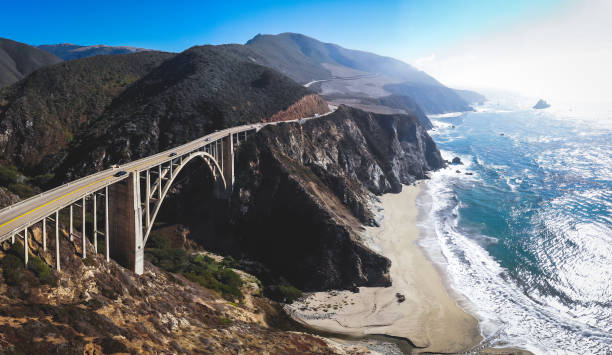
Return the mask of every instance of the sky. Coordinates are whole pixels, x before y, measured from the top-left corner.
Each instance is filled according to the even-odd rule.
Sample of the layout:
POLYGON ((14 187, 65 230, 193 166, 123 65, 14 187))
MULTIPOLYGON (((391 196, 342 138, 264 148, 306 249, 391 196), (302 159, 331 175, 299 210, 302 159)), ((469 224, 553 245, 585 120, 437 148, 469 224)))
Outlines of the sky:
POLYGON ((353 49, 360 49, 401 59, 429 73, 445 84, 465 88, 492 87, 517 91, 538 96, 576 96, 577 91, 583 97, 606 96, 600 91, 604 82, 612 78, 605 64, 610 61, 612 31, 607 16, 612 13, 611 0, 514 0, 362 1, 358 0, 320 1, 316 0, 284 1, 115 1, 57 1, 1 0, 3 10, 0 16, 0 36, 35 45, 57 43, 124 45, 178 52, 197 44, 243 43, 258 33, 273 34, 284 32, 296 32, 353 49), (564 77, 580 84, 580 88, 562 90, 559 85, 564 77), (597 73, 605 68, 607 73, 597 73))

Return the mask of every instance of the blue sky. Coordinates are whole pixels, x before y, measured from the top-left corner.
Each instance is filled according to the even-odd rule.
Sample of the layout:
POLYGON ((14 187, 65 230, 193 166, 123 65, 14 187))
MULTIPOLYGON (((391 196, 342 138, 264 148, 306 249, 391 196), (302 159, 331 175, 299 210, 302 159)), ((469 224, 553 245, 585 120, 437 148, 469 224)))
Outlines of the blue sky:
POLYGON ((284 32, 296 32, 353 49, 359 49, 390 56, 411 63, 447 85, 460 88, 499 88, 550 99, 554 98, 610 101, 608 95, 612 74, 609 64, 612 60, 612 21, 608 18, 612 10, 612 0, 477 0, 369 1, 353 0, 323 1, 318 0, 282 1, 192 1, 152 0, 146 1, 114 0, 100 1, 78 0, 53 1, 3 0, 0 16, 0 36, 35 45, 57 43, 124 45, 178 52, 195 45, 230 43, 243 43, 258 33, 273 34, 284 32))
POLYGON ((124 45, 172 51, 181 51, 191 46, 200 44, 243 43, 258 33, 300 32, 328 42, 333 42, 349 48, 362 49, 396 57, 409 61, 437 51, 457 42, 467 41, 484 33, 519 26, 526 21, 543 16, 563 6, 565 0, 497 0, 385 1, 196 1, 86 1, 20 1, 4 1, 0 22, 0 36, 32 44, 62 43, 124 45))

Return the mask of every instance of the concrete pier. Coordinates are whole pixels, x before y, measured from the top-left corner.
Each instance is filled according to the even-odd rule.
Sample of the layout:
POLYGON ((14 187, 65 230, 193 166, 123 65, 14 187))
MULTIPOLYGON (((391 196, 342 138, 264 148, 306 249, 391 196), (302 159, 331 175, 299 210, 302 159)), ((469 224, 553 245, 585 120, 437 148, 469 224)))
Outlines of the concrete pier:
POLYGON ((109 197, 109 234, 113 237, 109 241, 110 256, 121 265, 133 271, 137 274, 142 274, 144 269, 144 248, 142 234, 142 210, 140 204, 139 172, 131 172, 130 177, 108 187, 109 197))

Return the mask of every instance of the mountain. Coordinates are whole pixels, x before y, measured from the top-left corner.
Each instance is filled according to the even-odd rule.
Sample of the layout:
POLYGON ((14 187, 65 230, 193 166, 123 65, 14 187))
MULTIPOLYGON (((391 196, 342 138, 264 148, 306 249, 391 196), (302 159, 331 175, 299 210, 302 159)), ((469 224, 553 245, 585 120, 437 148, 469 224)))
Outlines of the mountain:
MULTIPOLYGON (((426 178, 428 172, 444 166, 444 162, 434 142, 415 116, 374 114, 342 105, 331 115, 300 124, 294 123, 266 127, 241 147, 236 157, 237 176, 232 201, 234 212, 231 219, 238 226, 231 234, 236 241, 234 248, 265 264, 288 279, 294 285, 305 290, 343 289, 359 286, 385 286, 390 284, 388 271, 390 261, 368 248, 362 237, 361 225, 375 225, 375 195, 401 191, 402 185, 426 178)), ((214 240, 205 239, 204 245, 214 245, 214 240)))
MULTIPOLYGON (((115 163, 130 161, 192 140, 218 129, 254 122, 291 119, 311 116, 329 111, 327 103, 308 89, 274 70, 254 63, 217 46, 200 46, 191 48, 162 63, 118 95, 95 122, 85 128, 66 150, 67 154, 59 174, 65 178, 92 172, 115 163)), ((149 52, 137 53, 144 56, 149 52)))
POLYGON ((149 49, 121 46, 114 46, 98 45, 84 46, 64 43, 62 44, 51 44, 39 45, 38 48, 55 55, 65 60, 70 60, 84 58, 99 55, 126 54, 146 51, 150 51, 149 49))
POLYGON ((144 52, 126 55, 101 56, 60 63, 40 69, 18 83, 0 90, 0 148, 0 162, 7 165, 13 165, 26 172, 38 173, 41 169, 40 164, 44 158, 57 152, 68 145, 90 121, 98 117, 112 101, 117 96, 129 86, 165 60, 171 58, 173 54, 158 52, 144 52))
POLYGON ((469 90, 464 90, 454 89, 455 93, 465 100, 467 102, 470 104, 481 104, 485 102, 487 98, 483 95, 479 93, 469 90))
POLYGON ((59 57, 35 47, 8 39, 0 38, 0 88, 14 83, 22 79, 37 69, 50 65, 58 63, 62 61, 59 57))
MULTIPOLYGON (((351 105, 358 103, 362 109, 369 109, 380 112, 380 108, 372 107, 363 104, 362 99, 377 99, 393 95, 409 96, 428 114, 472 110, 468 102, 454 90, 446 87, 429 75, 399 60, 362 51, 346 49, 335 44, 321 42, 301 34, 291 33, 282 33, 278 35, 257 35, 244 45, 258 54, 249 59, 273 68, 303 84, 308 85, 333 104, 344 104, 351 105)), ((406 113, 413 112, 412 107, 409 105, 405 107, 390 107, 406 113)), ((431 125, 426 118, 421 121, 427 126, 431 125)), ((394 113, 393 109, 385 113, 394 113)), ((391 100, 397 103, 396 99, 391 100)))

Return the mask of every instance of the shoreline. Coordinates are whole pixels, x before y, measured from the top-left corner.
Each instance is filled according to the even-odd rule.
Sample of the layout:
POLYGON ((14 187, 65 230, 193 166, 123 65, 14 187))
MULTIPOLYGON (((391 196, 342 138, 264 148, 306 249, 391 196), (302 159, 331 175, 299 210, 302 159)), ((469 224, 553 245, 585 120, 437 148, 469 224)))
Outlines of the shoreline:
POLYGON ((348 291, 315 292, 285 308, 294 320, 310 328, 333 333, 358 337, 377 334, 408 339, 415 347, 416 352, 436 352, 449 353, 467 351, 477 346, 483 340, 477 319, 459 306, 460 300, 450 287, 443 273, 418 242, 423 238, 416 222, 420 212, 415 202, 422 191, 422 181, 414 185, 404 186, 400 194, 386 194, 380 197, 384 217, 380 227, 365 227, 364 243, 391 260, 390 274, 393 285, 389 287, 359 287, 359 294, 348 291))

